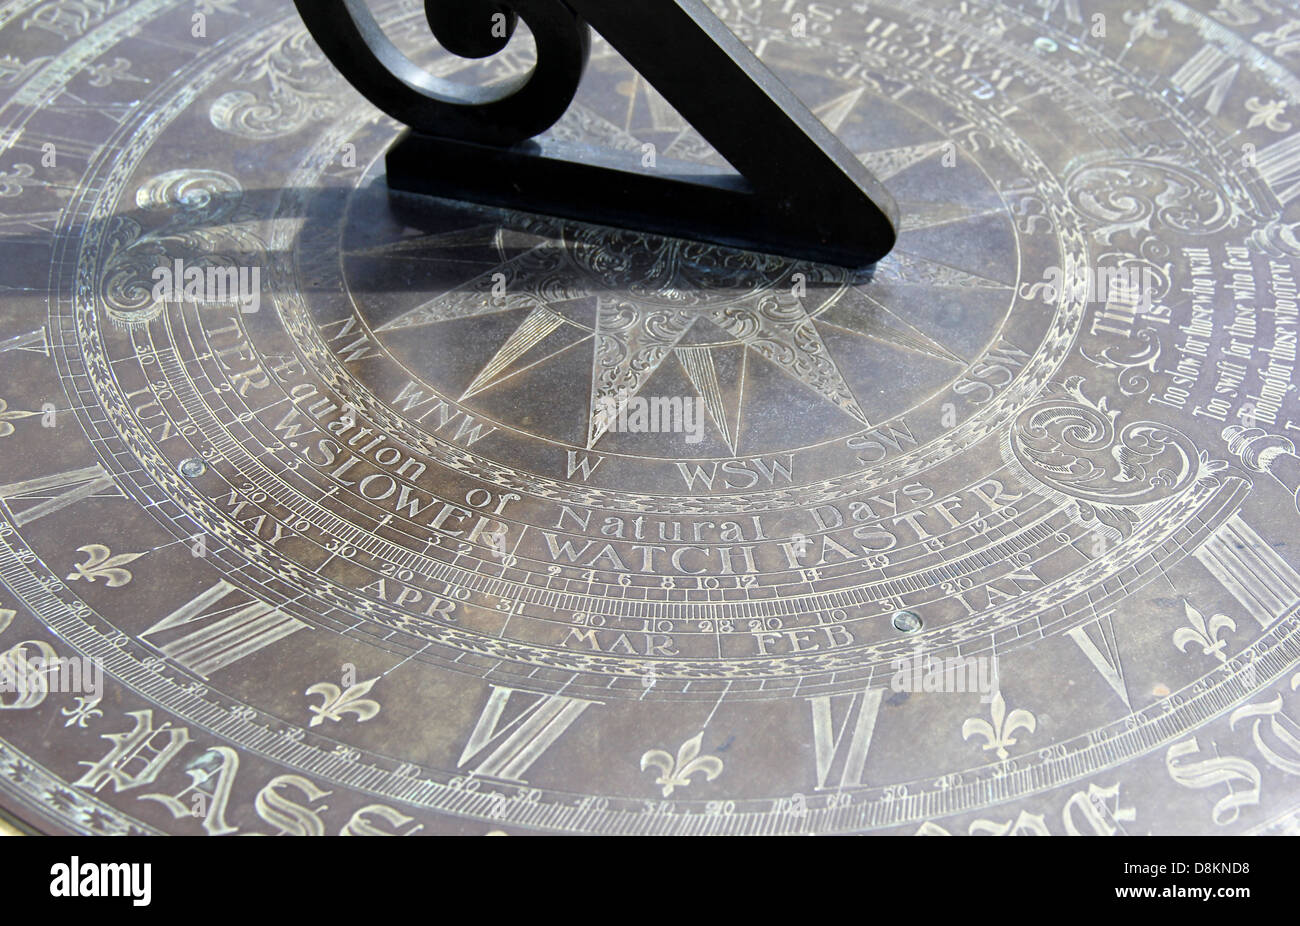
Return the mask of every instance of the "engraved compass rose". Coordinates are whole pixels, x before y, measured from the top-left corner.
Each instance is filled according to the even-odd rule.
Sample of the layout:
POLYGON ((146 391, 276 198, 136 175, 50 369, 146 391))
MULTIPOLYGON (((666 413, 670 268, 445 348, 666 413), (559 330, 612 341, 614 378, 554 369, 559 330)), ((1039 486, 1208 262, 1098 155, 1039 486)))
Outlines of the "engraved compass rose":
MULTIPOLYGON (((365 261, 367 274, 384 276, 399 262, 453 262, 490 241, 500 261, 453 288, 373 325, 386 344, 414 335, 437 339, 439 326, 497 315, 519 320, 455 397, 465 403, 527 371, 540 370, 574 350, 591 351, 590 382, 553 381, 555 389, 590 389, 583 446, 594 449, 608 432, 602 407, 652 391, 655 375, 666 365, 685 375, 693 396, 701 398, 713 428, 732 455, 742 451, 741 424, 744 415, 772 415, 772 410, 746 401, 744 382, 752 364, 768 364, 846 417, 846 426, 870 427, 877 416, 870 400, 862 401, 842 372, 822 332, 829 329, 850 340, 865 339, 952 372, 970 361, 942 342, 943 331, 910 321, 919 294, 942 290, 1006 295, 1011 285, 997 278, 998 270, 967 270, 909 249, 909 240, 926 230, 947 227, 960 236, 962 223, 996 214, 996 200, 972 195, 949 201, 903 200, 903 235, 897 249, 870 271, 858 272, 622 231, 519 216, 512 231, 493 223, 434 234, 417 234, 349 251, 348 259, 365 261)), ((669 150, 692 152, 715 163, 718 156, 649 89, 630 84, 626 126, 604 125, 604 134, 619 138, 625 148, 642 150, 646 139, 675 128, 669 150), (630 133, 644 105, 651 131, 642 137, 630 133)), ((958 156, 952 143, 937 139, 866 152, 860 158, 883 183, 926 162, 942 171, 958 156)), ((835 132, 843 132, 866 92, 860 89, 839 96, 814 110, 835 132)), ((584 126, 602 120, 595 112, 582 112, 584 126)))
MULTIPOLYGON (((386 160, 410 124, 372 104, 284 0, 0 1, 0 677, 0 808, 33 828, 65 833, 296 834, 1083 834, 1300 833, 1300 597, 1297 330, 1300 325, 1300 21, 1285 3, 1201 0, 743 0, 492 0, 525 12, 690 10, 709 15, 822 121, 855 173, 859 157, 900 209, 895 247, 867 272, 736 249, 452 199, 393 195, 386 160), (689 398, 701 410, 702 440, 604 427, 603 404, 618 398, 689 398), (157 296, 158 268, 200 268, 226 295, 157 296)), ((736 172, 771 192, 649 63, 598 39, 578 95, 542 141, 637 162, 736 172)), ((425 0, 348 0, 367 7, 416 67, 496 94, 535 73, 527 41, 472 60, 433 49, 425 0)), ((753 119, 755 152, 780 130, 753 119)), ((813 199, 809 215, 831 215, 839 203, 813 199)))

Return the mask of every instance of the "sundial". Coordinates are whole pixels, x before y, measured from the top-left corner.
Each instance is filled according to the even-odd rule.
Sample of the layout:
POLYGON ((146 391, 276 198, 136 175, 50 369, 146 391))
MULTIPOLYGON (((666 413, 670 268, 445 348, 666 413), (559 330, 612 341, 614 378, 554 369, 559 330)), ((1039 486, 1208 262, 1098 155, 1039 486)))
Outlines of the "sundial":
POLYGON ((799 2, 302 2, 282 0, 8 0, 0 4, 0 795, 6 815, 32 831, 107 834, 779 834, 996 835, 1295 834, 1300 827, 1300 451, 1295 381, 1300 210, 1300 20, 1278 2, 799 2))

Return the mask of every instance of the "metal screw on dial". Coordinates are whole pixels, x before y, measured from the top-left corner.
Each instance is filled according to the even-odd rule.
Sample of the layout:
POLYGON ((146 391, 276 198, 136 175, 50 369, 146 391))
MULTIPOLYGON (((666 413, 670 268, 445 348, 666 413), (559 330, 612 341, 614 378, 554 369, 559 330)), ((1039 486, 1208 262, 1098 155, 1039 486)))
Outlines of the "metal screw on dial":
POLYGON ((902 610, 894 613, 892 617, 892 624, 896 630, 908 634, 917 632, 922 628, 923 623, 919 615, 910 611, 902 610))
POLYGON ((189 458, 180 462, 177 467, 178 474, 191 479, 200 477, 205 473, 207 468, 205 463, 201 459, 195 458, 189 458))

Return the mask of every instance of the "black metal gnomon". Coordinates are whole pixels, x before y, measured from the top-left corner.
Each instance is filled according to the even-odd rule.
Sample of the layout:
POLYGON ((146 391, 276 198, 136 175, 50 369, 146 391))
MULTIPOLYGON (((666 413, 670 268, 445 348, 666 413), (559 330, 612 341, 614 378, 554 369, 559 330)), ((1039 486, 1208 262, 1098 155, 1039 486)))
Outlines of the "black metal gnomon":
POLYGON ((394 189, 497 206, 856 267, 871 264, 889 252, 896 239, 897 210, 892 198, 846 146, 699 0, 425 0, 432 35, 449 51, 465 57, 486 57, 505 49, 521 17, 535 36, 538 60, 534 71, 505 85, 479 89, 437 78, 412 63, 386 36, 363 0, 294 0, 309 30, 333 63, 370 101, 411 129, 388 154, 388 183, 394 189), (563 116, 578 90, 590 51, 590 23, 737 171, 733 173, 660 159, 649 168, 638 155, 536 138, 563 116))

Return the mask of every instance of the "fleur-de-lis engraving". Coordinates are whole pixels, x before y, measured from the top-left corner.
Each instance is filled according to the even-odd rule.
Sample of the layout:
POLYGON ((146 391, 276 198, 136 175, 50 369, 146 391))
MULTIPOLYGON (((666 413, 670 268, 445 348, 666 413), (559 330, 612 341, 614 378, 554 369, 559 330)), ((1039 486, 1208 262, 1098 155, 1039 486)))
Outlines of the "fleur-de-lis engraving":
POLYGON ((88 555, 87 562, 76 565, 74 572, 65 577, 70 581, 84 580, 91 583, 101 578, 106 580, 107 588, 117 588, 127 585, 133 578, 132 573, 123 567, 145 555, 144 553, 112 555, 110 548, 102 544, 92 544, 78 548, 78 552, 88 555))
POLYGON ((6 400, 0 399, 0 438, 8 437, 15 432, 15 427, 8 422, 38 416, 42 413, 17 410, 9 410, 6 400))
POLYGON ((134 82, 143 82, 144 78, 130 74, 132 63, 128 58, 116 57, 112 63, 103 63, 87 66, 86 71, 91 86, 99 88, 110 86, 114 80, 134 82))
POLYGON ((1007 713, 1005 701, 1000 691, 995 692, 990 706, 992 723, 981 718, 973 717, 966 719, 962 727, 963 740, 968 740, 977 735, 986 738, 985 751, 996 750, 999 759, 1006 760, 1009 754, 1006 747, 1015 745, 1017 741, 1012 735, 1018 730, 1024 730, 1028 733, 1033 733, 1036 728, 1036 719, 1032 713, 1024 709, 1017 709, 1007 713))
POLYGON ((1287 102, 1283 100, 1273 100, 1265 102, 1258 97, 1250 97, 1246 102, 1246 108, 1253 114, 1246 128, 1254 128, 1261 124, 1278 133, 1289 131, 1293 127, 1291 123, 1280 118, 1286 112, 1287 102))
POLYGON ((1122 18, 1125 23, 1131 27, 1128 41, 1131 45, 1146 35, 1156 39, 1163 39, 1167 37, 1167 32, 1158 26, 1158 12, 1151 10, 1131 10, 1124 13, 1122 18))
POLYGON ((667 751, 660 749, 650 749, 642 755, 640 765, 642 772, 653 767, 661 772, 655 783, 662 786, 662 793, 665 798, 671 796, 676 787, 689 787, 691 776, 698 773, 703 774, 707 782, 716 779, 723 769, 723 761, 715 756, 699 756, 703 735, 702 731, 693 738, 682 744, 675 758, 667 751))
POLYGON ((80 728, 86 728, 88 723, 95 718, 103 716, 103 712, 97 708, 101 701, 101 697, 76 697, 77 706, 73 708, 61 708, 61 714, 69 719, 65 722, 65 728, 75 725, 80 728))
POLYGON ((309 696, 320 696, 323 700, 323 704, 309 706, 310 712, 316 715, 310 722, 311 727, 319 726, 326 721, 341 722, 346 714, 354 714, 359 724, 373 718, 380 713, 381 706, 377 701, 365 698, 379 679, 375 678, 368 681, 355 684, 345 690, 332 683, 324 682, 313 685, 304 693, 309 696))
POLYGON ((1189 645, 1194 643, 1200 646, 1204 655, 1213 655, 1221 662, 1226 661, 1226 655, 1224 651, 1227 641, 1219 637, 1226 631, 1236 631, 1235 621, 1223 614, 1215 614, 1208 619, 1184 598, 1185 615, 1190 626, 1180 628, 1173 633, 1172 642, 1181 651, 1186 653, 1189 645))

